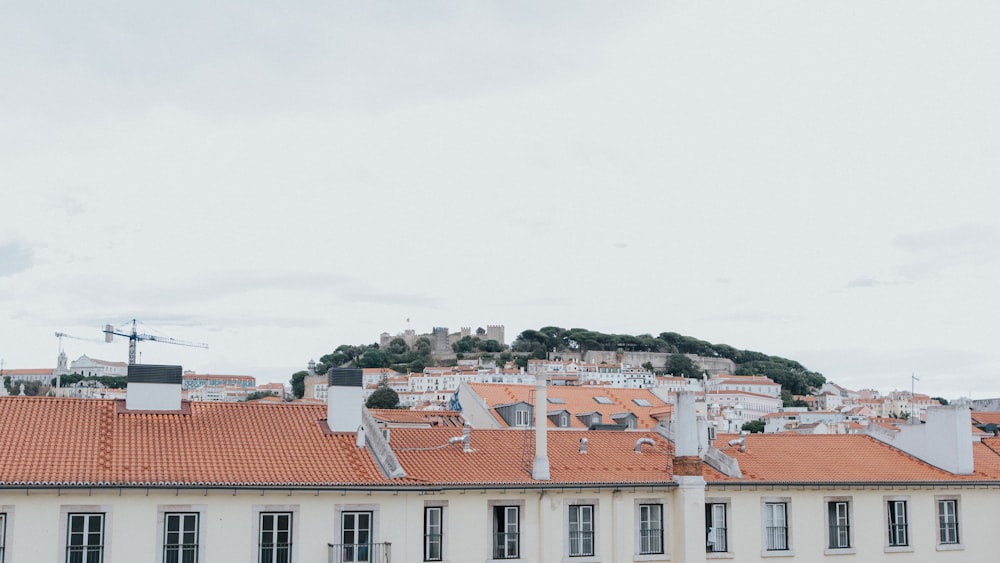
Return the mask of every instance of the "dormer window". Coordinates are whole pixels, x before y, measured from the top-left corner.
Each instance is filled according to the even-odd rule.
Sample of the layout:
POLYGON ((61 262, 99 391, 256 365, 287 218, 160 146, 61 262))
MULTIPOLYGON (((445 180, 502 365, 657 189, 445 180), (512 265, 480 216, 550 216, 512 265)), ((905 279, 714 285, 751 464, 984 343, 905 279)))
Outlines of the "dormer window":
POLYGON ((591 417, 591 424, 600 424, 601 420, 601 416, 598 414, 592 414, 591 417))
POLYGON ((528 410, 517 410, 515 413, 515 425, 521 427, 528 426, 528 410))

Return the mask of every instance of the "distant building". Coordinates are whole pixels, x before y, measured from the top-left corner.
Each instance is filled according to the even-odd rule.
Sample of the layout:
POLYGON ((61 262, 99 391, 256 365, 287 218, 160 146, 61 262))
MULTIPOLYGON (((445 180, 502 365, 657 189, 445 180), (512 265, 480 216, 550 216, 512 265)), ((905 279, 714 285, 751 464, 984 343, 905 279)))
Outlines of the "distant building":
POLYGON ((128 373, 128 364, 125 362, 114 362, 91 358, 85 355, 70 363, 69 373, 92 377, 126 377, 128 373))

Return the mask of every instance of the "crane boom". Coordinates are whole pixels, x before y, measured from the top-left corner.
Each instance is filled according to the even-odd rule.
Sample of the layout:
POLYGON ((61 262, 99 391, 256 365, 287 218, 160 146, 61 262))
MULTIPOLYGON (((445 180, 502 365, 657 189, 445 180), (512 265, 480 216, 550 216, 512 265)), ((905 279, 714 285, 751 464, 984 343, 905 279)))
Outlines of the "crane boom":
POLYGON ((196 347, 207 349, 208 345, 204 343, 192 342, 166 337, 142 333, 137 333, 137 322, 134 318, 131 322, 131 332, 124 332, 120 329, 116 329, 111 325, 105 325, 103 330, 106 342, 112 342, 114 335, 125 337, 129 339, 129 365, 134 365, 136 362, 136 343, 139 341, 146 341, 146 340, 178 345, 196 347))

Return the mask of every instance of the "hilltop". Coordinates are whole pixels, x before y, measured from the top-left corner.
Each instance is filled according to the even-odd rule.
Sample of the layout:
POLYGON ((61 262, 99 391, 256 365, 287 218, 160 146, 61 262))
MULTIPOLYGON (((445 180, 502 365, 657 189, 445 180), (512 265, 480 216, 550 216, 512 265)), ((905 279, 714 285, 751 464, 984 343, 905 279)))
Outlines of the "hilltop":
MULTIPOLYGON (((796 361, 755 351, 744 350, 725 344, 717 344, 672 332, 662 332, 658 336, 611 334, 580 328, 545 327, 522 331, 510 346, 487 337, 486 331, 480 328, 475 334, 453 339, 449 350, 436 349, 429 338, 419 336, 410 344, 403 338, 394 338, 378 343, 355 345, 343 344, 321 357, 315 369, 319 374, 331 367, 391 368, 402 373, 423 371, 426 367, 454 365, 458 360, 467 359, 493 360, 502 365, 511 362, 525 368, 529 359, 577 359, 590 361, 594 358, 619 362, 631 360, 657 373, 699 378, 705 374, 705 366, 714 360, 731 360, 734 375, 765 375, 781 385, 786 403, 791 402, 791 395, 805 395, 826 381, 822 374, 808 369, 796 361)), ((292 375, 293 384, 305 376, 306 371, 292 375)))

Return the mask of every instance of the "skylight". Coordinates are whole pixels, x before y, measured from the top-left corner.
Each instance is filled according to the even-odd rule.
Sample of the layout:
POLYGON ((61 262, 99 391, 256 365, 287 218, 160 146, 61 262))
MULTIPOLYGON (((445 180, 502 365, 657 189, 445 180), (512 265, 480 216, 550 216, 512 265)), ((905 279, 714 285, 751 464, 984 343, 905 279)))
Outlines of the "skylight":
POLYGON ((645 399, 637 398, 638 399, 633 399, 633 401, 637 406, 644 407, 650 407, 652 406, 650 402, 649 401, 645 399))
POLYGON ((593 398, 597 403, 602 404, 613 404, 613 401, 607 397, 603 396, 596 396, 593 398))
POLYGON ((565 402, 562 398, 554 397, 548 397, 546 402, 553 404, 564 404, 565 402))

